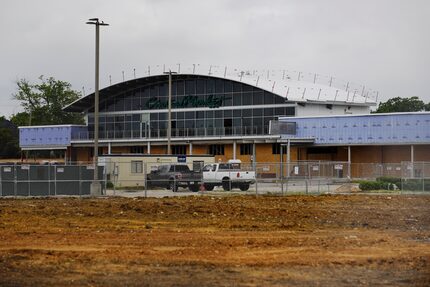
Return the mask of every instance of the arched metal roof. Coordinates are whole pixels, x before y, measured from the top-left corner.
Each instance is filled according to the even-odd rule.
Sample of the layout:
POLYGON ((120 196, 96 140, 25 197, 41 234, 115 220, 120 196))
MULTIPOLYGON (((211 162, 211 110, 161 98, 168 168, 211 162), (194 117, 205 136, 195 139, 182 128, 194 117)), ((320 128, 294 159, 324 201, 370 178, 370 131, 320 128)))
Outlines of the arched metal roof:
MULTIPOLYGON (((229 69, 228 67, 214 66, 193 65, 183 66, 178 64, 174 65, 161 65, 149 67, 145 72, 145 76, 111 85, 100 90, 100 98, 108 97, 122 91, 131 89, 158 81, 167 81, 167 75, 164 73, 170 70, 185 78, 192 78, 200 76, 217 78, 240 82, 246 84, 268 91, 285 98, 293 102, 309 102, 320 103, 362 105, 366 106, 375 105, 377 100, 377 92, 367 89, 363 86, 348 82, 340 81, 333 77, 329 77, 316 74, 285 70, 251 70, 229 69)), ((81 112, 92 106, 94 101, 94 92, 81 98, 64 108, 65 111, 72 112, 81 112)))

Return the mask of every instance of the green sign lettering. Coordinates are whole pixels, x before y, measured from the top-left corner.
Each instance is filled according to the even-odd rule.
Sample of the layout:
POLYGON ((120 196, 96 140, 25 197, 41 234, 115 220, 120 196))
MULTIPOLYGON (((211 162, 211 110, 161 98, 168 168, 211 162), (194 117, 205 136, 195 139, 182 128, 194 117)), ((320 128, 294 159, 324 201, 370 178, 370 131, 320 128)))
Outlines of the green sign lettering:
MULTIPOLYGON (((201 107, 218 108, 222 105, 224 101, 232 97, 220 96, 218 97, 213 95, 209 95, 206 100, 200 99, 196 96, 187 95, 181 100, 177 101, 173 100, 172 103, 172 108, 180 108, 197 107, 201 107)), ((150 98, 146 105, 145 105, 147 109, 168 109, 168 101, 162 101, 157 98, 150 98)))

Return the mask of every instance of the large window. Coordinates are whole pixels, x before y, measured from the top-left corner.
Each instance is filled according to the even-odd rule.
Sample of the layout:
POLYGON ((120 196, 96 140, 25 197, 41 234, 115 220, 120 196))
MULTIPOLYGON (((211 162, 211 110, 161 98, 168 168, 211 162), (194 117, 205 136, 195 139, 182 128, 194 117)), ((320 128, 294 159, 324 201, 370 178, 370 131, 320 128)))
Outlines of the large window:
POLYGON ((209 148, 209 154, 214 155, 224 155, 224 145, 210 145, 209 148))
MULTIPOLYGON (((210 77, 200 76, 179 75, 174 77, 172 88, 172 136, 177 137, 237 135, 256 135, 267 134, 270 120, 277 120, 279 116, 295 116, 295 107, 285 107, 285 98, 249 85, 224 79, 215 79, 210 77), (273 107, 264 107, 271 104, 273 107)), ((165 111, 168 107, 167 86, 167 78, 160 77, 154 81, 142 81, 142 86, 112 95, 103 95, 100 102, 100 138, 135 138, 148 137, 163 138, 167 136, 167 115, 165 111), (146 121, 141 120, 141 115, 146 115, 151 118, 146 121), (164 110, 162 113, 157 110, 164 110)), ((88 119, 89 129, 91 133, 94 126, 94 114, 90 113, 88 119)))
POLYGON ((272 146, 272 154, 280 154, 281 150, 281 147, 280 143, 273 143, 272 146))
POLYGON ((186 154, 186 150, 187 146, 185 145, 173 145, 172 148, 172 154, 177 155, 184 155, 186 154))
POLYGON ((145 149, 144 150, 144 146, 133 146, 131 147, 130 148, 130 153, 143 154, 145 149))
POLYGON ((142 173, 143 171, 143 162, 141 161, 131 161, 131 173, 134 174, 142 173))
POLYGON ((253 151, 253 145, 251 144, 241 144, 240 147, 240 154, 243 155, 252 155, 253 151))

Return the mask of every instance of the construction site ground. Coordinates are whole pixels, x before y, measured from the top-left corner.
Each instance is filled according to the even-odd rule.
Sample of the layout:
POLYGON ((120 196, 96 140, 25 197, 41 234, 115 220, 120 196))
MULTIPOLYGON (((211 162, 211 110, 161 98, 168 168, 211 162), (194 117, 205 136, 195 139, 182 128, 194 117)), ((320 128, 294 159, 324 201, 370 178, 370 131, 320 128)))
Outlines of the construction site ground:
POLYGON ((381 195, 361 194, 357 195, 230 196, 199 196, 152 198, 125 198, 117 197, 95 198, 52 198, 0 199, 0 286, 253 286, 430 286, 430 195, 381 195))

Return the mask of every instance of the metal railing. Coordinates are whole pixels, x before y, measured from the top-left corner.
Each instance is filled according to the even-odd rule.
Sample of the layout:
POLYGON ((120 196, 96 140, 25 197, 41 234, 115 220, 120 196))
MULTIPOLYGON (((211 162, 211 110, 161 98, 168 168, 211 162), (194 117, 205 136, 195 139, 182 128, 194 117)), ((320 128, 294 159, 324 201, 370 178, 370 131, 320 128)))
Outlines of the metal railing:
MULTIPOLYGON (((172 129, 171 136, 175 138, 204 137, 212 136, 216 137, 223 136, 244 136, 267 135, 269 134, 269 130, 268 126, 262 127, 245 126, 247 127, 237 127, 227 128, 223 127, 217 128, 180 128, 172 129)), ((129 130, 107 131, 99 131, 99 139, 146 139, 150 138, 154 139, 165 138, 167 137, 167 129, 152 129, 148 130, 129 130)), ((94 131, 88 131, 86 132, 79 132, 72 136, 72 140, 76 141, 83 140, 92 140, 94 137, 94 131)))

